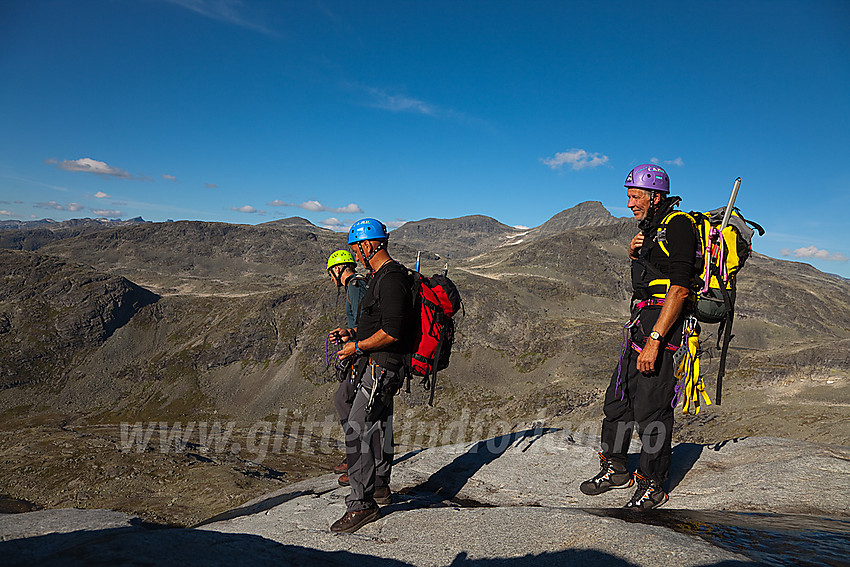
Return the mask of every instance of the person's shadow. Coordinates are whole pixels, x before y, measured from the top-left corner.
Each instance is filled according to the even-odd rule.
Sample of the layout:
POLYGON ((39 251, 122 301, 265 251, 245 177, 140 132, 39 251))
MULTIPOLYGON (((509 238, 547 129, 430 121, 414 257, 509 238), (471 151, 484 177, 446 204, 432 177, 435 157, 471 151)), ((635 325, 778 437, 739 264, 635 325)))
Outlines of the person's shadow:
POLYGON ((402 511, 443 505, 476 506, 488 506, 481 503, 457 497, 461 490, 475 473, 501 456, 512 446, 527 443, 521 450, 526 451, 544 435, 558 431, 560 429, 540 427, 511 433, 475 443, 468 450, 434 473, 425 481, 416 486, 402 490, 397 494, 408 497, 403 501, 382 508, 382 514, 387 515, 395 511, 402 511))

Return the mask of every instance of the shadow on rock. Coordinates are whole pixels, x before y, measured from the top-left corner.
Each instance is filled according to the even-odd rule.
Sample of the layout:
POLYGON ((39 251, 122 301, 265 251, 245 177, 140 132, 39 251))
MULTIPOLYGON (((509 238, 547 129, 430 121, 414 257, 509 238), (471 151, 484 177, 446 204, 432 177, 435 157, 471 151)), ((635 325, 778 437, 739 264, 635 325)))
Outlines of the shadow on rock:
POLYGON ((384 508, 385 514, 400 511, 432 506, 438 503, 447 501, 463 506, 487 506, 484 504, 458 499, 458 494, 472 476, 483 467, 491 463, 505 453, 509 447, 527 442, 522 451, 526 451, 544 435, 560 431, 556 428, 544 428, 540 427, 511 433, 475 443, 466 453, 462 454, 433 474, 424 482, 417 486, 404 490, 401 494, 412 495, 410 499, 402 503, 384 508), (418 498, 423 492, 426 498, 418 498), (436 494, 436 501, 432 496, 436 494))
POLYGON ((669 494, 677 487, 694 466, 699 459, 706 445, 691 443, 680 443, 673 447, 671 465, 669 471, 669 476, 666 485, 666 490, 669 494))
POLYGON ((318 492, 311 490, 290 492, 274 496, 254 504, 226 511, 201 522, 193 527, 199 527, 217 522, 229 520, 240 517, 257 514, 271 509, 277 506, 299 497, 314 494, 323 494, 337 488, 335 487, 326 491, 318 492))
MULTIPOLYGON (((0 542, 0 552, 7 566, 28 566, 33 565, 65 567, 97 565, 157 565, 163 567, 183 567, 191 565, 232 567, 249 561, 252 567, 280 567, 310 565, 349 567, 354 564, 363 567, 405 567, 422 563, 414 559, 412 563, 398 560, 342 551, 326 552, 299 546, 283 545, 259 536, 244 534, 232 534, 186 529, 162 529, 154 530, 135 527, 53 534, 23 539, 0 542)), ((590 550, 565 550, 513 558, 469 559, 465 553, 459 553, 450 565, 455 566, 498 567, 502 566, 533 567, 552 565, 565 566, 581 566, 592 565, 618 567, 627 567, 635 565, 607 553, 590 550)), ((721 562, 716 567, 730 567, 744 564, 736 562, 721 562)))

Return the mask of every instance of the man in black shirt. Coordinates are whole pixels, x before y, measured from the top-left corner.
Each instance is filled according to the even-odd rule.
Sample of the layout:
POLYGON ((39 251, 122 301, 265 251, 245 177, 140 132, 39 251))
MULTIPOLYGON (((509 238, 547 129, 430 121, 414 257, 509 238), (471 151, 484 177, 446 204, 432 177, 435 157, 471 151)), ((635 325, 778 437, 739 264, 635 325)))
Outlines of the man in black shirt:
POLYGON ((358 262, 363 264, 371 274, 366 293, 362 299, 357 327, 352 329, 334 329, 330 338, 345 341, 338 355, 342 359, 358 356, 356 365, 359 382, 351 410, 345 425, 348 474, 351 492, 346 500, 347 513, 332 525, 332 531, 353 532, 380 516, 378 505, 391 503, 389 484, 392 461, 392 428, 393 396, 401 382, 404 354, 408 351, 411 328, 412 298, 411 281, 405 268, 393 260, 387 252, 388 236, 385 225, 374 219, 362 219, 353 225, 349 232, 349 243, 358 262))
POLYGON ((663 487, 668 476, 672 452, 673 403, 676 383, 673 355, 681 343, 684 320, 694 298, 691 291, 696 251, 696 235, 689 215, 673 209, 681 199, 669 196, 669 179, 664 169, 652 164, 645 164, 632 169, 626 180, 628 203, 641 230, 631 241, 628 252, 632 262, 632 317, 624 328, 621 355, 605 395, 600 454, 601 470, 595 477, 582 483, 580 489, 584 494, 597 495, 614 488, 629 488, 637 481, 638 488, 625 507, 641 510, 657 507, 667 501, 668 496, 663 487), (633 476, 627 469, 627 453, 635 425, 640 435, 642 446, 638 470, 633 476))

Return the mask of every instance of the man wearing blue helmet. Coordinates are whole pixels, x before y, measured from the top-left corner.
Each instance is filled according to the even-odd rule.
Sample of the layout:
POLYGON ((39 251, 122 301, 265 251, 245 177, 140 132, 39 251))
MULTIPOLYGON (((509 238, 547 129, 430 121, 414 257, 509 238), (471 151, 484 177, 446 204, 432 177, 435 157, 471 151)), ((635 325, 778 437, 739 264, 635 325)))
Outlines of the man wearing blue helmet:
POLYGON ((366 218, 359 221, 350 228, 348 242, 357 261, 372 274, 366 292, 360 303, 360 315, 356 328, 336 329, 330 335, 331 340, 345 341, 338 354, 341 360, 357 356, 355 376, 358 382, 350 413, 345 424, 348 477, 351 491, 346 500, 347 512, 331 526, 332 531, 351 533, 380 517, 378 504, 391 504, 389 484, 392 461, 392 428, 393 396, 400 385, 404 359, 411 332, 412 299, 411 282, 406 269, 391 258, 387 250, 388 236, 386 226, 375 219, 366 218))
POLYGON ((628 252, 631 259, 633 292, 630 321, 624 326, 620 358, 605 395, 600 457, 601 469, 597 475, 581 484, 580 491, 588 495, 598 495, 612 489, 632 487, 637 481, 637 489, 625 507, 637 510, 646 510, 662 505, 669 498, 663 487, 668 477, 672 454, 673 404, 676 383, 673 354, 681 344, 685 315, 693 307, 692 281, 695 266, 696 238, 692 219, 685 213, 674 209, 681 198, 669 196, 669 178, 663 168, 653 164, 643 164, 632 169, 626 178, 628 204, 641 230, 631 241, 628 252), (642 446, 638 470, 632 475, 627 468, 627 453, 635 426, 640 436, 642 446))

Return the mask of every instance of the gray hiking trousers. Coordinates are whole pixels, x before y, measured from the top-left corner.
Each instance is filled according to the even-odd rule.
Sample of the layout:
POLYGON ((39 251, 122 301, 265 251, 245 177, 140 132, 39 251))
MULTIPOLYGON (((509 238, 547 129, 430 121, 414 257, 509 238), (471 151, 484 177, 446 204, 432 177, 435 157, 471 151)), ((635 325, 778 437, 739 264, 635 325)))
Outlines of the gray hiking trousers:
POLYGON ((393 397, 389 395, 375 395, 371 411, 368 415, 366 410, 375 380, 382 371, 387 373, 384 380, 395 378, 397 373, 382 368, 376 365, 368 365, 365 371, 356 392, 347 421, 343 425, 346 436, 346 454, 349 480, 351 491, 346 500, 349 512, 371 508, 376 505, 373 497, 376 488, 388 487, 389 483, 393 457, 393 436, 392 429, 393 397))
POLYGON ((341 424, 344 426, 349 417, 351 410, 355 392, 354 386, 350 377, 340 383, 333 400, 334 405, 341 424))

